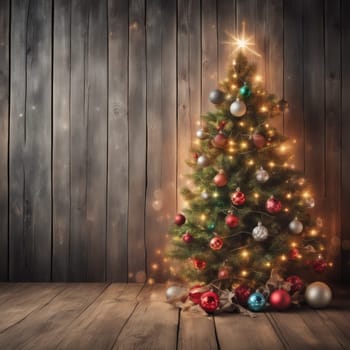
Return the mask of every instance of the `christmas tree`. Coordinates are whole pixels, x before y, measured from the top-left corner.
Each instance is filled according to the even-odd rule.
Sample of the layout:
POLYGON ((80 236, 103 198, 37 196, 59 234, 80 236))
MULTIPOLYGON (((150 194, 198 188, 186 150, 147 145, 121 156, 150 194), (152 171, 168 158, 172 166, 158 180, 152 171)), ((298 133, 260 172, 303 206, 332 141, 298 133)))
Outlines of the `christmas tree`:
POLYGON ((219 88, 210 93, 209 99, 216 107, 216 111, 202 116, 203 127, 196 132, 196 140, 191 151, 193 156, 187 163, 194 170, 188 175, 193 185, 182 188, 182 194, 187 203, 187 207, 177 214, 170 230, 172 245, 169 255, 178 262, 172 265, 173 274, 189 282, 218 283, 221 287, 230 288, 234 285, 246 285, 253 289, 264 285, 273 271, 289 274, 294 271, 301 271, 306 265, 316 272, 323 272, 329 264, 325 259, 326 252, 321 220, 313 218, 312 208, 314 207, 313 191, 301 172, 293 168, 293 144, 297 141, 288 139, 271 125, 270 119, 281 117, 288 107, 285 100, 279 99, 265 91, 261 78, 256 74, 256 66, 240 51, 228 71, 227 78, 219 84, 219 88))

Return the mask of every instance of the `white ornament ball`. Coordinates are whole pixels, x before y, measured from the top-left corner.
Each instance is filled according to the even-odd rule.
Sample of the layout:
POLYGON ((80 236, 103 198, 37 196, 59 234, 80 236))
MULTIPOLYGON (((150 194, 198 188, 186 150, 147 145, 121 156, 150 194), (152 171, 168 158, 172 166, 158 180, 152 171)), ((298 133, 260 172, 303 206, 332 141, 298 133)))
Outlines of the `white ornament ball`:
POLYGON ((210 194, 204 191, 201 193, 201 198, 204 200, 208 200, 210 196, 208 195, 210 194))
POLYGON ((172 286, 168 288, 167 287, 166 294, 166 298, 167 300, 175 298, 181 298, 186 295, 187 291, 185 288, 178 286, 172 286))
POLYGON ((230 107, 230 112, 233 116, 237 117, 241 117, 246 114, 247 108, 244 102, 239 100, 240 99, 235 99, 237 100, 233 102, 230 107))
POLYGON ((258 225, 253 229, 252 234, 253 237, 255 241, 261 242, 267 239, 268 237, 268 231, 266 227, 261 224, 263 223, 259 222, 258 221, 258 225))
POLYGON ((330 303, 332 299, 332 292, 329 286, 326 284, 322 282, 312 282, 307 288, 305 292, 305 297, 307 304, 313 308, 323 308, 327 307, 330 303))
POLYGON ((269 176, 268 172, 264 169, 263 170, 263 166, 262 168, 261 166, 259 170, 257 170, 256 175, 256 180, 261 183, 264 183, 268 181, 269 180, 269 176))
POLYGON ((202 155, 198 157, 197 161, 197 165, 200 167, 204 167, 208 165, 209 164, 209 160, 208 159, 205 155, 202 155))
POLYGON ((204 139, 208 137, 208 134, 204 131, 206 130, 200 129, 198 130, 197 130, 196 134, 197 138, 202 139, 204 139))
POLYGON ((303 224, 299 221, 297 217, 295 217, 289 224, 289 228, 292 233, 296 234, 300 234, 303 230, 303 224))

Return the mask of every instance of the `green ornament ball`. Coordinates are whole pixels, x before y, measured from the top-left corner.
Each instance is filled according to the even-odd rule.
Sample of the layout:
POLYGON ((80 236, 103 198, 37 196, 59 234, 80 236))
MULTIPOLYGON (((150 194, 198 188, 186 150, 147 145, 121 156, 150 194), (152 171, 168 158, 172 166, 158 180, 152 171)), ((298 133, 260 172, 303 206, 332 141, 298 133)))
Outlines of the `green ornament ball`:
POLYGON ((251 95, 251 91, 249 87, 248 88, 247 84, 244 84, 240 89, 239 91, 241 96, 246 97, 252 96, 251 95))
POLYGON ((209 223, 207 226, 207 228, 211 231, 215 229, 215 223, 209 223))

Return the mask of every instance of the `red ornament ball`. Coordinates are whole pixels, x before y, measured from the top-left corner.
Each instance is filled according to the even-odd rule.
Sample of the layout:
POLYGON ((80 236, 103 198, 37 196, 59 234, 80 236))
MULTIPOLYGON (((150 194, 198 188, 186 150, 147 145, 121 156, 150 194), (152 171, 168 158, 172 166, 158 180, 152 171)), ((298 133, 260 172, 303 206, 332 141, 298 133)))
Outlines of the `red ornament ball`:
POLYGON ((193 242, 194 239, 192 235, 188 232, 186 232, 182 237, 183 242, 184 242, 188 244, 192 242, 193 242))
POLYGON ((213 143, 215 147, 220 148, 225 148, 225 147, 227 144, 227 137, 222 133, 218 133, 214 138, 213 143))
POLYGON ((219 306, 219 298, 217 294, 213 292, 209 291, 210 292, 203 293, 200 299, 200 305, 203 310, 210 314, 215 312, 219 306))
POLYGON ((264 136, 258 133, 254 133, 252 136, 252 140, 254 145, 259 149, 265 146, 266 144, 266 140, 264 136))
POLYGON ((189 290, 189 298, 194 304, 198 304, 200 303, 200 299, 203 293, 203 290, 202 292, 203 287, 201 285, 197 285, 193 287, 189 290))
POLYGON ((228 227, 233 228, 237 227, 239 223, 239 218, 233 214, 228 214, 225 219, 225 222, 228 227))
POLYGON ((301 291, 304 287, 304 283, 300 277, 296 275, 291 275, 293 276, 290 276, 285 280, 291 284, 291 288, 290 293, 293 294, 298 291, 301 291))
POLYGON ((174 221, 175 224, 179 226, 183 225, 185 223, 186 219, 184 215, 180 213, 176 214, 174 221))
POLYGON ((200 260, 200 259, 195 258, 191 260, 193 261, 192 262, 195 269, 199 270, 203 270, 205 269, 207 264, 206 263, 204 260, 200 260))
POLYGON ((223 170, 220 170, 218 174, 214 177, 214 180, 213 180, 216 186, 221 187, 225 186, 228 182, 228 180, 223 170))
POLYGON ((281 201, 280 201, 272 196, 266 201, 265 209, 270 213, 273 214, 279 213, 281 211, 282 207, 281 201))
POLYGON ((239 304, 243 306, 246 306, 250 295, 252 294, 251 288, 245 285, 240 285, 234 289, 235 295, 236 298, 239 304))
POLYGON ((216 236, 211 239, 209 244, 210 248, 216 251, 221 249, 223 246, 223 240, 220 236, 216 236))
POLYGON ((327 262, 324 259, 320 258, 322 259, 318 259, 312 262, 312 265, 315 272, 324 272, 326 270, 327 266, 327 262))
POLYGON ((294 247, 294 248, 291 249, 288 255, 289 260, 295 260, 297 259, 299 255, 299 251, 298 249, 294 247))
POLYGON ((245 194, 243 192, 242 193, 238 187, 235 192, 232 194, 231 199, 233 205, 240 206, 244 204, 246 199, 245 196, 245 194))
POLYGON ((283 289, 278 289, 271 293, 269 300, 270 304, 274 309, 279 310, 285 310, 290 306, 291 302, 291 298, 287 291, 283 289))
POLYGON ((226 266, 222 267, 221 267, 218 272, 218 279, 220 280, 229 279, 231 272, 230 268, 226 266))

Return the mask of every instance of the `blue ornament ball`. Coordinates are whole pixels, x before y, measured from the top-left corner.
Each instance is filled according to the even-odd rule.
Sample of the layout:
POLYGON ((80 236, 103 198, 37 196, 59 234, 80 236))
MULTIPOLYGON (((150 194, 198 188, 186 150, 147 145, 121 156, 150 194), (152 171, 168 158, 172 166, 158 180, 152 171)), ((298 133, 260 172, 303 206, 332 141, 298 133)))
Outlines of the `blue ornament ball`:
POLYGON ((249 296, 247 304, 249 309, 256 312, 261 311, 264 309, 266 302, 266 300, 262 293, 256 292, 249 296))

